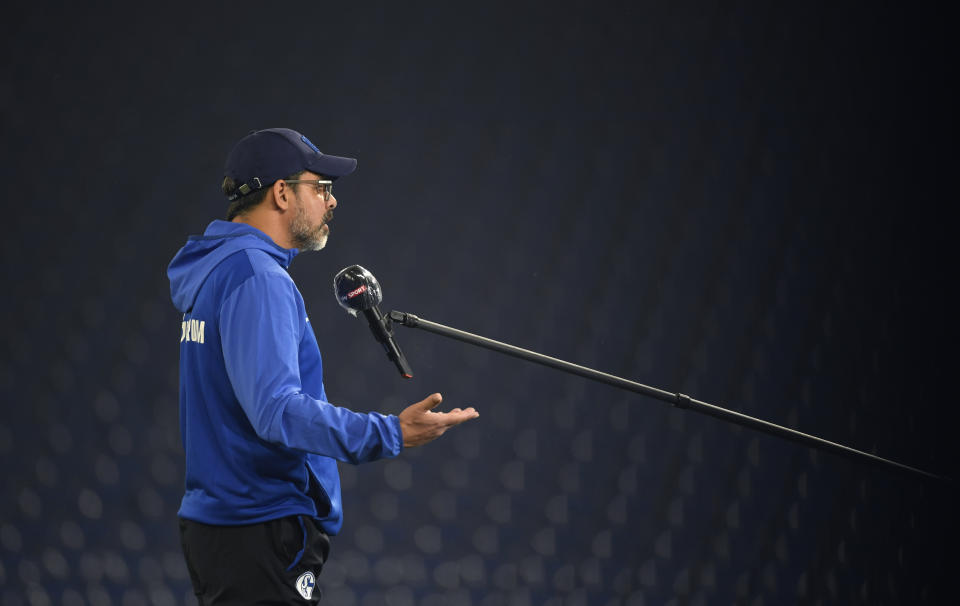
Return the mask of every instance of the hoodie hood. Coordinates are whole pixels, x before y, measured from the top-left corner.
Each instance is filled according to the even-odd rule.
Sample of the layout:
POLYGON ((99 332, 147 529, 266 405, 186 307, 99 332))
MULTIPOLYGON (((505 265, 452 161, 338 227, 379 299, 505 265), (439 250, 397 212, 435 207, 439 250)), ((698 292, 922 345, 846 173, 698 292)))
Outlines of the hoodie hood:
POLYGON ((185 313, 192 308, 200 289, 210 273, 218 264, 231 255, 241 250, 254 249, 262 250, 275 258, 286 270, 298 252, 298 249, 285 249, 274 243, 272 239, 263 232, 247 224, 215 220, 207 228, 202 236, 190 236, 186 244, 179 250, 167 268, 167 274, 170 281, 171 297, 175 306, 180 312, 185 313))

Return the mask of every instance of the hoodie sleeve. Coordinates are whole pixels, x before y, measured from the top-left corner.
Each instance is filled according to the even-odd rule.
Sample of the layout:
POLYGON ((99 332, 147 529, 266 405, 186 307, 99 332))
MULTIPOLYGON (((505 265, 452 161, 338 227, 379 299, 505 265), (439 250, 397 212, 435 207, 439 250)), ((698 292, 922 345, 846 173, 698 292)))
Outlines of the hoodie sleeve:
POLYGON ((293 282, 284 274, 266 272, 255 274, 238 287, 222 304, 219 323, 225 365, 236 396, 258 436, 266 441, 352 463, 359 463, 397 455, 402 448, 402 437, 397 416, 374 413, 357 413, 315 398, 302 391, 299 367, 299 348, 306 325, 306 314, 293 282))

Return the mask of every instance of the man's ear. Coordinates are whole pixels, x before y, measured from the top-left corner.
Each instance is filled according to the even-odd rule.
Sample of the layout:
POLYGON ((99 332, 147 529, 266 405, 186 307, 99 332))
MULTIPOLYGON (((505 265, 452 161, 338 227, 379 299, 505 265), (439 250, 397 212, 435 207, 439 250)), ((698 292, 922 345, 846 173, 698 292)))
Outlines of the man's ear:
POLYGON ((278 180, 273 185, 271 189, 276 206, 282 211, 288 210, 290 208, 292 192, 290 187, 282 180, 278 180))

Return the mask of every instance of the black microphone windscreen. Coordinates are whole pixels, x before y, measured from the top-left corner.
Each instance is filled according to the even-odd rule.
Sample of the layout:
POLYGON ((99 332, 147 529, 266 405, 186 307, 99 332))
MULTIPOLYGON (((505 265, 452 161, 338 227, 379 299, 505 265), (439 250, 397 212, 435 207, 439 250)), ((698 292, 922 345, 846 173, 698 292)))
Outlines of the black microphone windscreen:
POLYGON ((382 300, 382 291, 379 283, 372 273, 359 265, 351 265, 338 272, 334 278, 334 291, 339 305, 355 316, 358 311, 365 311, 378 305, 382 300))

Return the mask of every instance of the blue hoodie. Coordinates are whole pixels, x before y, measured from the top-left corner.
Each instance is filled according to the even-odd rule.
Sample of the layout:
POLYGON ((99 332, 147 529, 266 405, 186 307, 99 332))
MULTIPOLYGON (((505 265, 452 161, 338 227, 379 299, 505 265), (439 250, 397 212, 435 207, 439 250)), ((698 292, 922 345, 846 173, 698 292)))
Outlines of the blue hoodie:
POLYGON ((183 314, 180 347, 180 431, 186 455, 185 492, 178 515, 184 518, 215 525, 250 524, 290 515, 309 515, 317 518, 325 533, 336 534, 342 526, 341 489, 336 460, 357 464, 397 455, 403 447, 398 417, 375 413, 361 414, 327 403, 323 384, 321 355, 300 293, 286 270, 298 250, 279 247, 265 233, 242 223, 213 221, 202 236, 192 236, 167 267, 173 302, 183 314))

